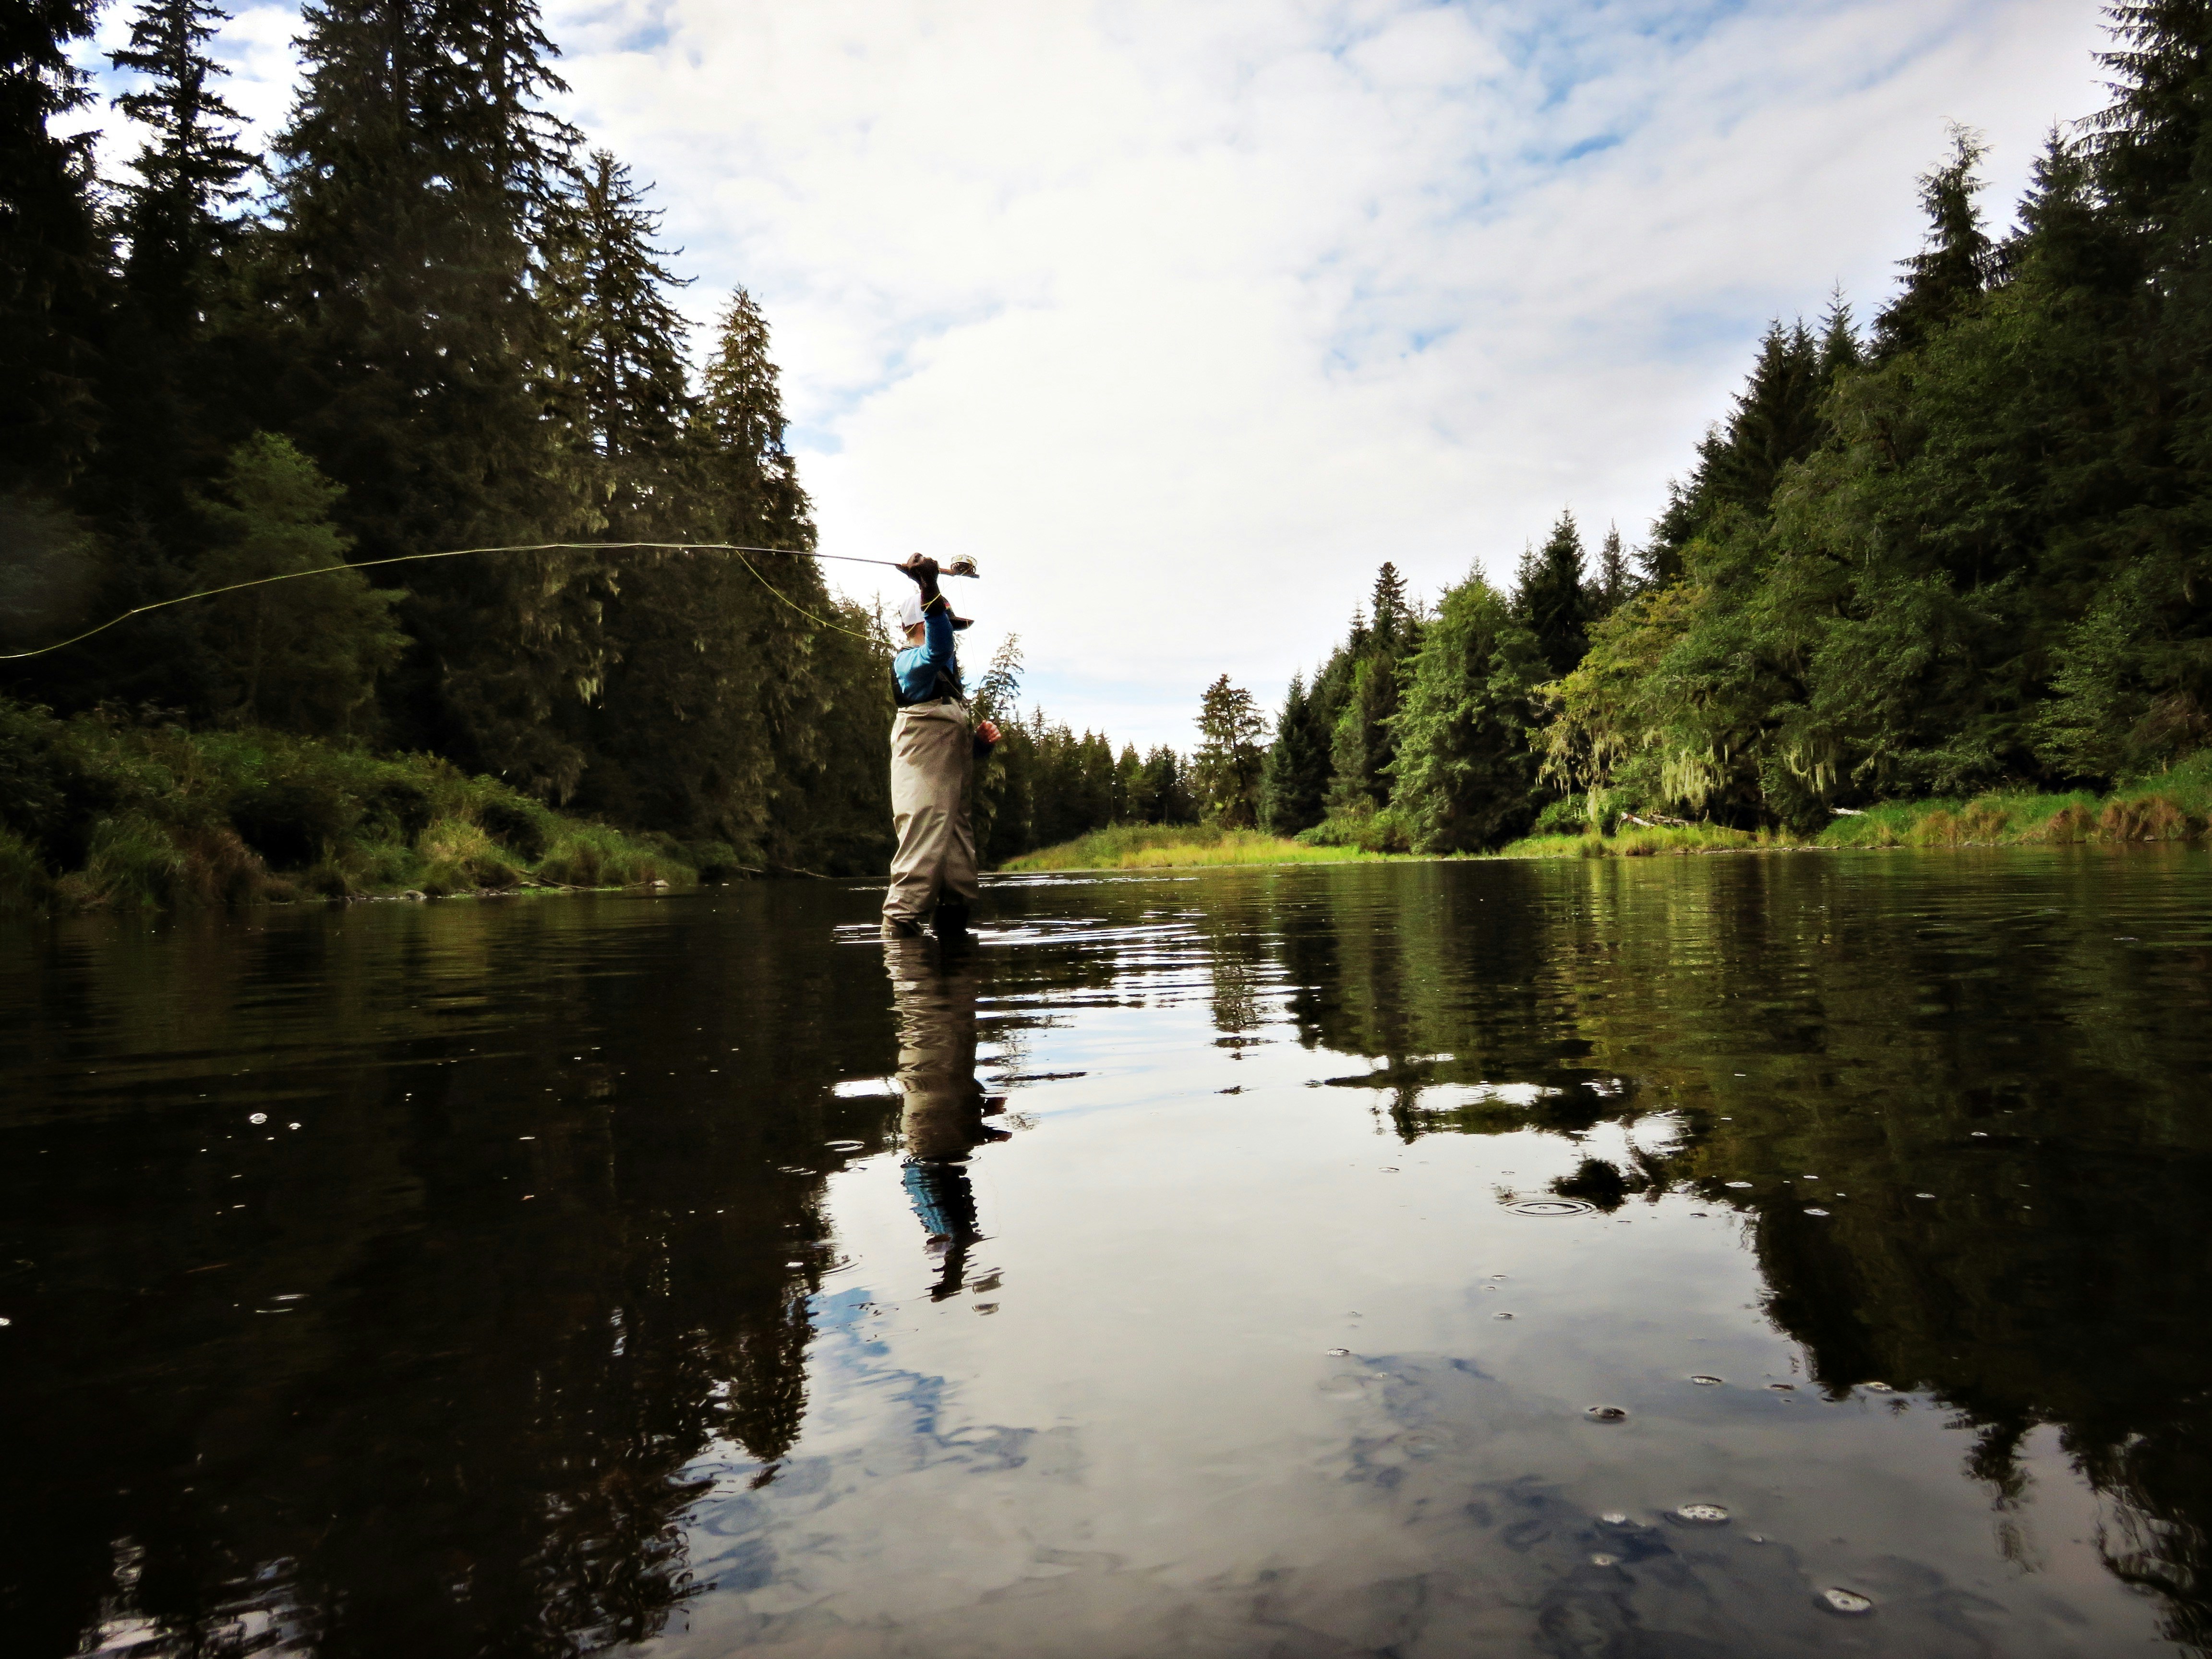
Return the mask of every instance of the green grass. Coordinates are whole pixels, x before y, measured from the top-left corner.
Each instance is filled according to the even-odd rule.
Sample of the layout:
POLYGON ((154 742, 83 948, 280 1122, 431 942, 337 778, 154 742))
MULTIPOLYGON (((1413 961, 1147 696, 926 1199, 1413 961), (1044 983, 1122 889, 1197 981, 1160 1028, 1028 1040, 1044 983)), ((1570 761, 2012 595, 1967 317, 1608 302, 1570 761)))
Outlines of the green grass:
POLYGON ((1374 859, 1355 847, 1318 847, 1252 830, 1231 830, 1206 825, 1111 826, 1062 844, 1016 857, 1002 867, 1008 872, 1100 870, 1146 870, 1299 863, 1335 863, 1374 859))
POLYGON ((0 911, 60 908, 167 908, 414 892, 423 896, 694 882, 700 862, 726 862, 727 848, 685 849, 663 836, 640 836, 564 815, 488 777, 471 777, 433 756, 389 756, 254 729, 209 732, 88 715, 66 720, 0 698, 0 911))
POLYGON ((2086 792, 2048 793, 1999 790, 1975 796, 1882 804, 1857 815, 1840 817, 1820 833, 1817 845, 1838 848, 2034 844, 2178 840, 2203 833, 2212 815, 2212 750, 2191 757, 2164 773, 2133 781, 2102 796, 2086 792))
POLYGON ((1610 836, 1595 834, 1533 836, 1509 843, 1492 856, 1509 858, 1568 858, 1632 857, 1729 851, 1793 844, 1790 839, 1771 831, 1748 832, 1711 824, 1697 824, 1686 827, 1624 827, 1610 836))

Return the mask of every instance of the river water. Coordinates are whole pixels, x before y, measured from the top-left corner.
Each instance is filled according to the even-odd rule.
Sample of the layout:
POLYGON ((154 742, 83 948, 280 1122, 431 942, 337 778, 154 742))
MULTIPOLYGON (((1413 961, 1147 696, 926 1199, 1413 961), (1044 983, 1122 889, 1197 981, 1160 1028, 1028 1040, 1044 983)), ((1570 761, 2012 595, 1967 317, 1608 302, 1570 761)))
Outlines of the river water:
POLYGON ((2068 849, 1320 867, 994 882, 973 949, 878 939, 870 890, 830 884, 23 926, 0 939, 0 1622, 9 1656, 202 1654, 801 1656, 2079 1655, 2205 1653, 2212 1644, 2212 860, 2203 849, 2068 849))

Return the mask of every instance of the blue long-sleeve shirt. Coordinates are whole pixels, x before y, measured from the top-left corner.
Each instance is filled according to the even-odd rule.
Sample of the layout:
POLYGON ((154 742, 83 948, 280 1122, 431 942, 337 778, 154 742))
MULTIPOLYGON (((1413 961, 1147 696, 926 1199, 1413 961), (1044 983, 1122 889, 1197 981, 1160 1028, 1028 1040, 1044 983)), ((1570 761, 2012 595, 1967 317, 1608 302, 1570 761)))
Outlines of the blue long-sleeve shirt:
POLYGON ((927 603, 924 616, 925 640, 921 645, 907 647, 894 656, 892 668, 902 705, 931 701, 941 695, 937 677, 941 673, 957 685, 955 635, 950 607, 941 594, 927 603))

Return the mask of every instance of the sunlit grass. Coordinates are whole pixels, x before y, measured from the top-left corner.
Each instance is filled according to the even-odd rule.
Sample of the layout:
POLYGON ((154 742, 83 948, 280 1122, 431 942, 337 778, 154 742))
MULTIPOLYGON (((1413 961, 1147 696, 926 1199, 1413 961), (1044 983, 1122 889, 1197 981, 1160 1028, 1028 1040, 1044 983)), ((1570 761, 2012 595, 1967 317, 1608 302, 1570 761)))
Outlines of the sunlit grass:
POLYGON ((1377 857, 1350 847, 1316 847, 1253 830, 1225 830, 1214 825, 1114 825, 1066 843, 1020 855, 1002 866, 1008 872, 1097 870, 1145 870, 1255 865, 1330 863, 1370 860, 1377 857))
POLYGON ((1729 851, 1796 844, 1792 839, 1771 831, 1744 831, 1711 824, 1698 824, 1683 827, 1661 826, 1650 828, 1629 826, 1609 836, 1593 833, 1531 836, 1506 844, 1495 856, 1509 858, 1571 858, 1637 857, 1729 851))
POLYGON ((2180 840, 2203 832, 2212 816, 2212 750, 2191 757, 2166 772, 2131 781, 2101 797, 2087 792, 2044 793, 2023 791, 1995 791, 1976 796, 1888 803, 1837 818, 1817 839, 1823 847, 1959 846, 2180 840))

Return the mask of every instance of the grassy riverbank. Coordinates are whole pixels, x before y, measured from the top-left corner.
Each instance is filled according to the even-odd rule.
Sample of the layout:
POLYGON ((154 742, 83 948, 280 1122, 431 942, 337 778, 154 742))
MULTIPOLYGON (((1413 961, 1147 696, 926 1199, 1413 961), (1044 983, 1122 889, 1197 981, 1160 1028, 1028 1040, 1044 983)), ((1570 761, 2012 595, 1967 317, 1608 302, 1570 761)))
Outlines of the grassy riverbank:
MULTIPOLYGON (((1486 856, 1506 858, 1637 857, 1796 848, 1874 848, 1907 846, 2027 845, 2179 840, 2203 835, 2212 818, 2212 750, 2105 794, 1997 792, 1967 799, 1942 798, 1880 805, 1838 817, 1814 837, 1775 830, 1744 830, 1709 823, 1640 825, 1620 820, 1608 832, 1538 836, 1516 840, 1486 856)), ((1006 871, 1128 870, 1373 860, 1390 856, 1351 845, 1321 845, 1209 825, 1115 827, 1007 861, 1006 871)))
POLYGON ((1073 841, 1011 859, 1002 867, 1009 872, 1086 870, 1152 870, 1170 868, 1353 861, 1375 857, 1352 847, 1317 847, 1251 830, 1233 830, 1206 825, 1111 826, 1073 841))
POLYGON ((2207 750, 2156 775, 2123 786, 2109 793, 1992 792, 1969 798, 1943 798, 1886 803, 1838 816, 1814 837, 1796 836, 1775 830, 1748 832, 1709 824, 1644 827, 1621 823, 1610 833, 1534 836, 1510 843, 1498 855, 1510 857, 1637 856, 1796 846, 1835 848, 2057 844, 2181 840, 2203 834, 2212 817, 2212 752, 2207 750))
POLYGON ((434 757, 391 756, 259 730, 208 732, 91 715, 61 720, 40 709, 0 700, 0 910, 101 908, 173 908, 412 893, 425 896, 696 881, 702 865, 727 859, 728 848, 683 847, 665 837, 640 837, 562 814, 489 778, 470 777, 434 757))

